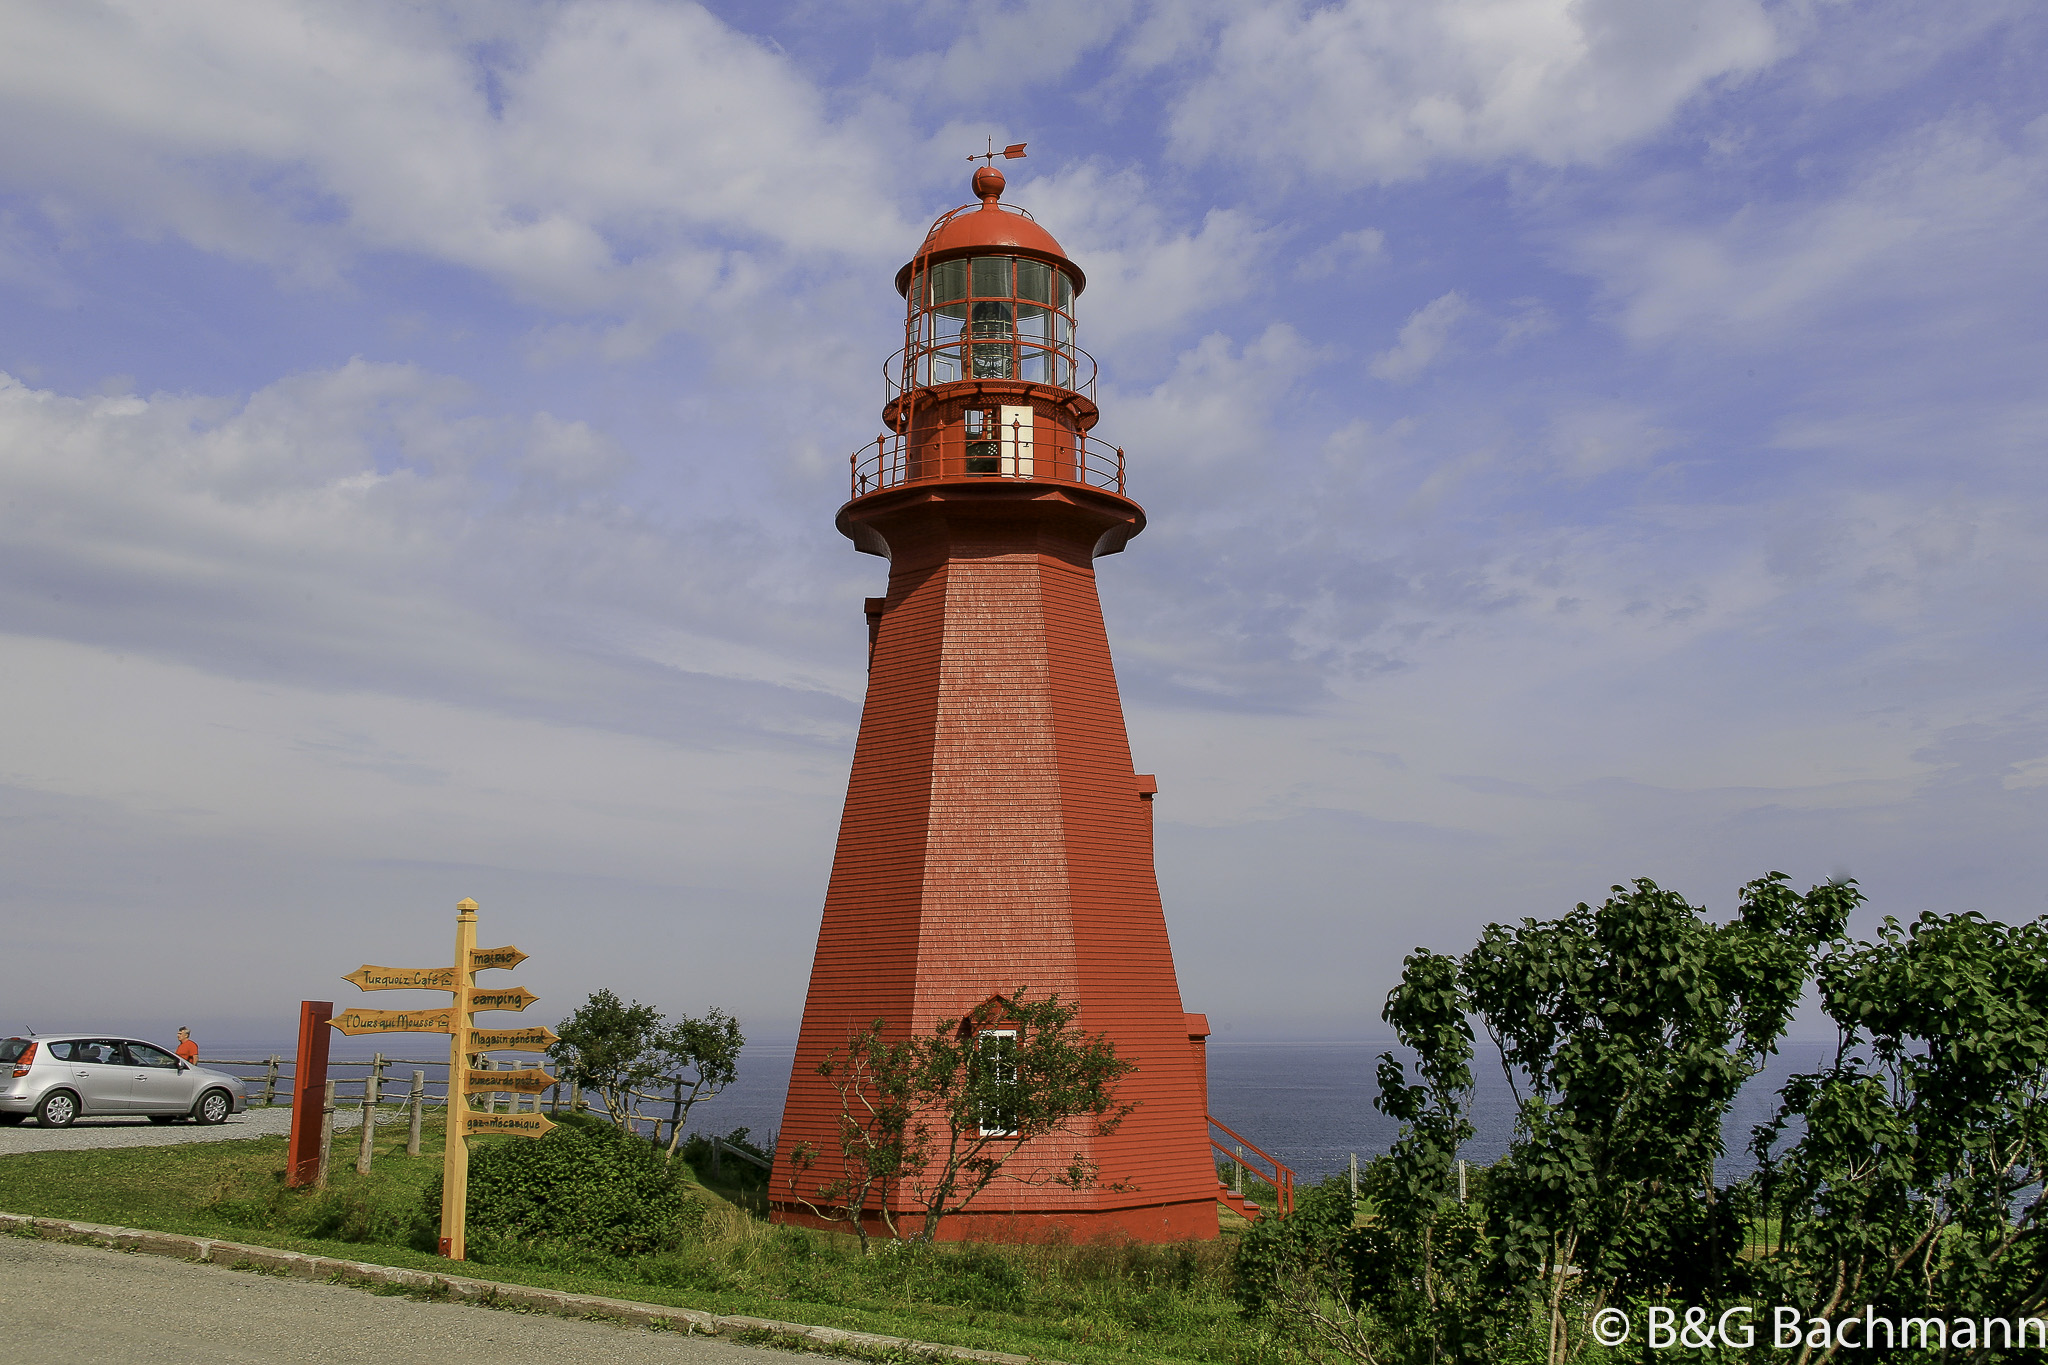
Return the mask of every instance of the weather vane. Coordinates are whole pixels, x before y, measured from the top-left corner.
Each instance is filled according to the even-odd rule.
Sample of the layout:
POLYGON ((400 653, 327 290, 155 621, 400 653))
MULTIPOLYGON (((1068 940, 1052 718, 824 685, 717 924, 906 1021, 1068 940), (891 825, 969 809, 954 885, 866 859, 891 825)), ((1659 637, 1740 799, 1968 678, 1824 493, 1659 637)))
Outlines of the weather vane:
POLYGON ((992 136, 988 141, 988 151, 983 154, 970 154, 966 159, 970 161, 981 160, 990 165, 998 155, 1006 159, 1018 159, 1026 156, 1026 143, 1010 144, 999 152, 993 148, 992 136))

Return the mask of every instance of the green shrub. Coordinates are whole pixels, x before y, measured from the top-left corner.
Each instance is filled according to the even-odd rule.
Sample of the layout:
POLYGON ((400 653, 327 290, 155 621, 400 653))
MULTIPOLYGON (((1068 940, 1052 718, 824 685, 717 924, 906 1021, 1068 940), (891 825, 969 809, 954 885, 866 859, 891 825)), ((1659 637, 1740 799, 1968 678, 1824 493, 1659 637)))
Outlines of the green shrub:
MULTIPOLYGON (((571 1123, 535 1140, 513 1140, 477 1146, 470 1158, 467 1227, 480 1246, 560 1244, 609 1256, 633 1256, 674 1249, 702 1224, 706 1206, 691 1196, 683 1167, 670 1165, 654 1145, 607 1124, 571 1123)), ((438 1221, 443 1190, 437 1176, 423 1193, 425 1212, 438 1221)))

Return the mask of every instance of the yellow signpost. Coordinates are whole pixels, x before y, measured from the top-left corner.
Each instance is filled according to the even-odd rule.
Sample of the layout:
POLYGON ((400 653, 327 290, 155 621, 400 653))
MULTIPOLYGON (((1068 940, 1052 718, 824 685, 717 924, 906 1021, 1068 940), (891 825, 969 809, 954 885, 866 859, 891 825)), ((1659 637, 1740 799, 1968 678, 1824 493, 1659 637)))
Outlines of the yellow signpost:
POLYGON ((516 947, 475 948, 477 903, 467 898, 458 903, 454 967, 396 968, 366 964, 344 978, 364 990, 416 989, 446 991, 454 996, 449 1008, 421 1010, 347 1010, 329 1022, 345 1034, 388 1032, 436 1032, 450 1035, 447 1138, 444 1160, 440 1251, 452 1260, 464 1260, 468 1163, 467 1136, 494 1134, 539 1137, 558 1126, 538 1114, 496 1114, 470 1109, 470 1095, 494 1092, 537 1093, 554 1084, 556 1078, 537 1068, 511 1072, 476 1070, 477 1054, 490 1049, 541 1049, 559 1038, 543 1025, 504 1030, 476 1029, 474 1013, 495 1010, 520 1011, 539 999, 522 987, 499 990, 477 989, 477 971, 514 968, 528 956, 516 947))

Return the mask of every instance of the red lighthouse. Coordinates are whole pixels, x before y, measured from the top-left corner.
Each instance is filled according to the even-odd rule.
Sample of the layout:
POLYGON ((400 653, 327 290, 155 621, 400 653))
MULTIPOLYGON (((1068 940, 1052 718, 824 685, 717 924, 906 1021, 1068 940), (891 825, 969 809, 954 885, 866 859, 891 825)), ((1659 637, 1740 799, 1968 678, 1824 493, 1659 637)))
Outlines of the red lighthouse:
POLYGON ((868 600, 870 679, 770 1189, 777 1221, 817 1221, 787 1195, 793 1146, 836 1149, 841 1099, 817 1064, 877 1018, 897 1037, 922 1035, 1021 985, 1080 1004, 1079 1026, 1106 1035, 1135 1067, 1119 1093, 1139 1107, 1108 1136, 1060 1135, 1057 1161, 1079 1152, 1101 1172, 1094 1189, 996 1184, 940 1231, 947 1238, 1125 1235, 1150 1241, 1214 1237, 1218 1183, 1209 1153, 1201 1016, 1184 1015, 1152 862, 1152 778, 1135 773, 1096 589, 1094 559, 1120 551, 1144 526, 1144 511, 1125 494, 1122 452, 1094 438, 1093 363, 1075 344, 1075 307, 1086 276, 1030 215, 1002 204, 1003 174, 986 166, 971 181, 980 202, 941 216, 894 282, 907 301, 905 348, 890 362, 884 437, 853 458, 851 495, 836 522, 858 549, 890 560, 887 596, 868 600))

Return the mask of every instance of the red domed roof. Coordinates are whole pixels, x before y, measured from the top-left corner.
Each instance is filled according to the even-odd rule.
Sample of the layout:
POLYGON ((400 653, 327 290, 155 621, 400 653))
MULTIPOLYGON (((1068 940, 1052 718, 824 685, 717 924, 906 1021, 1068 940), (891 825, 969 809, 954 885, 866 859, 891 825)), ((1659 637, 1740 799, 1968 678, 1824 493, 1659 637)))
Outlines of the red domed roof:
POLYGON ((974 174, 972 189, 982 199, 978 209, 963 206, 935 223, 913 261, 907 263, 896 273, 895 284, 899 294, 907 294, 910 275, 920 260, 928 264, 972 255, 1005 254, 1024 256, 1060 266, 1071 278, 1076 296, 1085 288, 1085 273, 1069 259, 1054 237, 1020 210, 1006 208, 998 202, 1005 182, 1001 172, 985 166, 974 174))

